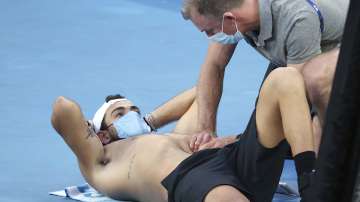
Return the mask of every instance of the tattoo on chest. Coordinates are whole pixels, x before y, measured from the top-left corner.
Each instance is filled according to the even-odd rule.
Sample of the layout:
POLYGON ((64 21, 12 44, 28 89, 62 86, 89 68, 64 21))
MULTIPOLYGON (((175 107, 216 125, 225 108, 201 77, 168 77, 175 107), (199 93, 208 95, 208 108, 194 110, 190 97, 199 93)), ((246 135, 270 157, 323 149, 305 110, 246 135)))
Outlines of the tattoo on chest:
POLYGON ((135 160, 136 154, 134 154, 131 158, 129 165, 128 174, 128 179, 132 178, 131 177, 131 173, 134 160, 135 160))

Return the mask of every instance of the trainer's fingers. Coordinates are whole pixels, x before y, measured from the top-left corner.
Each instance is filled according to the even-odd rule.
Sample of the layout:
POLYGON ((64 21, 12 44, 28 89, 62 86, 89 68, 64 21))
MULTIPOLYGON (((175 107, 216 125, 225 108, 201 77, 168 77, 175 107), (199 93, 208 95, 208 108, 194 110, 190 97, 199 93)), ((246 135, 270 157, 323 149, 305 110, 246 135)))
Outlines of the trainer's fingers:
POLYGON ((198 150, 199 147, 202 143, 204 136, 203 134, 199 134, 197 137, 196 142, 195 140, 195 145, 194 146, 195 150, 198 150))
POLYGON ((211 141, 209 142, 204 144, 199 147, 198 151, 200 151, 206 149, 213 148, 213 147, 215 143, 215 141, 211 141))
POLYGON ((214 148, 219 148, 223 147, 222 143, 218 142, 217 141, 214 145, 214 148))
POLYGON ((213 146, 216 148, 223 148, 225 146, 225 142, 223 140, 219 140, 215 142, 217 143, 213 146))
POLYGON ((194 151, 195 147, 195 143, 197 139, 197 136, 195 135, 191 138, 190 143, 189 145, 191 150, 194 151))
POLYGON ((205 132, 201 134, 198 136, 197 144, 200 145, 204 144, 208 142, 212 139, 212 136, 208 133, 205 132), (200 139, 199 137, 200 135, 200 139))
POLYGON ((205 136, 203 137, 201 145, 206 143, 210 141, 212 138, 209 134, 205 134, 207 135, 203 135, 205 136))
POLYGON ((197 139, 195 143, 196 145, 200 145, 202 143, 204 136, 203 134, 199 134, 197 137, 197 139))

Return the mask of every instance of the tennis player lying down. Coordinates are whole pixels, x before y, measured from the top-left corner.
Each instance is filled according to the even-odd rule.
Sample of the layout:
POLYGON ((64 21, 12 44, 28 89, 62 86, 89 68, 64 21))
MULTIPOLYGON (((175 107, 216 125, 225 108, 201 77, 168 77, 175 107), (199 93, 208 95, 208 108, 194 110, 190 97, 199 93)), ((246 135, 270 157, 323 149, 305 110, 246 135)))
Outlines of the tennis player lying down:
POLYGON ((279 68, 271 73, 262 87, 256 109, 245 132, 240 136, 231 136, 223 138, 207 137, 206 144, 200 145, 192 144, 197 142, 193 137, 188 135, 196 133, 197 119, 197 108, 195 100, 195 89, 184 92, 158 108, 145 119, 154 129, 175 120, 179 119, 173 132, 166 135, 158 135, 153 133, 136 136, 130 136, 137 131, 147 131, 147 124, 143 123, 140 117, 138 108, 128 100, 108 97, 107 101, 97 112, 93 120, 95 124, 89 124, 82 113, 80 108, 75 102, 63 97, 57 98, 53 106, 52 122, 53 126, 73 151, 77 157, 81 171, 87 182, 99 191, 114 199, 153 202, 179 201, 186 202, 238 202, 251 201, 266 202, 271 201, 279 180, 283 166, 284 157, 289 150, 289 145, 294 156, 298 173, 305 174, 312 171, 313 162, 315 158, 310 116, 302 76, 294 68, 279 68), (301 160, 296 160, 299 155, 301 160))

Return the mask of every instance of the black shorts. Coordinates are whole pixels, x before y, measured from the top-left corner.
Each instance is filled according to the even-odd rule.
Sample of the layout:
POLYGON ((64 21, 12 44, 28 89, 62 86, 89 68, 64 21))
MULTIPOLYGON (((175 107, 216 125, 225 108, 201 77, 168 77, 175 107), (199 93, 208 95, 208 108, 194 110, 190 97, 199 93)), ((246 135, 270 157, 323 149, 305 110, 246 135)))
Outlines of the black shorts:
POLYGON ((267 149, 260 144, 257 138, 256 121, 254 112, 244 133, 240 140, 221 149, 213 149, 205 150, 195 153, 180 163, 177 168, 162 181, 162 185, 168 190, 168 202, 202 202, 210 191, 214 188, 221 185, 229 185, 237 189, 251 201, 258 202, 271 202, 280 179, 284 162, 284 158, 289 150, 289 145, 285 140, 280 143, 275 148, 267 149))

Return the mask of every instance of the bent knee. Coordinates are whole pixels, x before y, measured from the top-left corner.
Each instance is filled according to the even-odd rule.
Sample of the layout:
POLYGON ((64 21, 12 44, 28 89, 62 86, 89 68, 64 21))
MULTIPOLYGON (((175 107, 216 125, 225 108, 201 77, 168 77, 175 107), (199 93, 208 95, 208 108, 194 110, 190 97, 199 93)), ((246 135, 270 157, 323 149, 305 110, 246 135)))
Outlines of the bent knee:
POLYGON ((239 190, 231 186, 227 185, 221 185, 212 189, 207 195, 204 200, 204 202, 220 202, 218 201, 225 202, 250 202, 239 190))
POLYGON ((264 85, 268 85, 271 86, 271 90, 275 91, 276 93, 280 93, 281 95, 290 93, 297 89, 303 89, 304 87, 304 81, 303 77, 300 72, 296 69, 292 67, 284 67, 282 68, 278 68, 272 71, 269 75, 264 84, 264 85))

